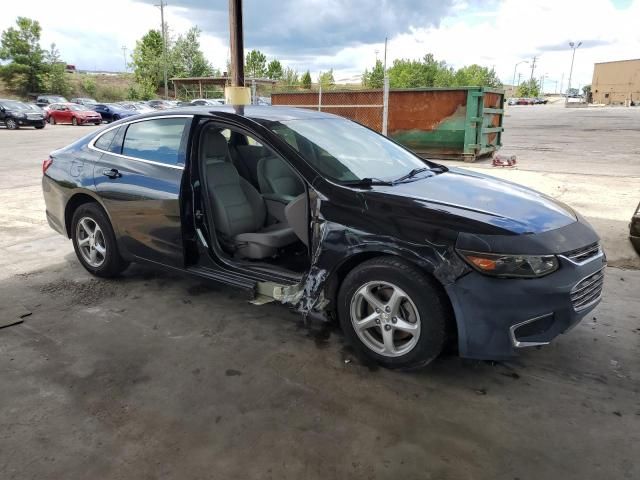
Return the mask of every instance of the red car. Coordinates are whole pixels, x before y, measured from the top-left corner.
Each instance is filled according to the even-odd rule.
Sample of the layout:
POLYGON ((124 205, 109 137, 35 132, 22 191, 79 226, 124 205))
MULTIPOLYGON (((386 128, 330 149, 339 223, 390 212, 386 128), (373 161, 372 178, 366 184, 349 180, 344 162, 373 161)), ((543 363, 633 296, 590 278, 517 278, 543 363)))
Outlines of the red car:
POLYGON ((46 114, 48 122, 53 125, 59 123, 69 123, 75 125, 91 124, 100 125, 102 122, 102 118, 100 114, 83 105, 71 103, 56 103, 49 106, 49 109, 46 114))

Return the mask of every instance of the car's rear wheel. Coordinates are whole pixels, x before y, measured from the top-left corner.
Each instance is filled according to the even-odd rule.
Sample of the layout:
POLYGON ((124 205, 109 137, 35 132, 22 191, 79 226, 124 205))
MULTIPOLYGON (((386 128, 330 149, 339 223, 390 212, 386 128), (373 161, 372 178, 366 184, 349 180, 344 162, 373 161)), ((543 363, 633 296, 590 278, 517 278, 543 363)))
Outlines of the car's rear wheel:
POLYGON ((385 367, 397 369, 415 369, 427 365, 440 354, 445 346, 448 320, 446 304, 433 280, 425 276, 420 270, 403 260, 391 257, 382 257, 365 262, 350 272, 342 283, 338 297, 338 312, 341 325, 348 340, 361 353, 385 367))
POLYGON ((72 124, 73 126, 77 126, 78 125, 78 121, 76 117, 73 117, 72 120, 72 124))
POLYGON ((102 208, 95 203, 88 203, 80 206, 74 213, 72 219, 72 240, 77 257, 86 270, 99 277, 111 277, 116 276, 126 269, 129 264, 121 256, 118 249, 114 232, 109 220, 102 208))
POLYGON ((18 129, 19 127, 18 123, 13 119, 11 118, 5 120, 5 125, 7 129, 12 130, 18 129))

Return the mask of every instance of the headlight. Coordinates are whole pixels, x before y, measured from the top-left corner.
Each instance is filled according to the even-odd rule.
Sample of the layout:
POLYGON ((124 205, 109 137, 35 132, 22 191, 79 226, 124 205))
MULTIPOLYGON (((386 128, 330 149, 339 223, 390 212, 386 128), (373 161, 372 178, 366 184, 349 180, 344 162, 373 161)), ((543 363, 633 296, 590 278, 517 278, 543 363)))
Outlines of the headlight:
POLYGON ((475 269, 484 274, 500 277, 521 277, 530 278, 541 277, 553 272, 558 269, 559 265, 557 258, 553 255, 538 256, 530 255, 492 254, 459 250, 459 252, 466 261, 475 269))

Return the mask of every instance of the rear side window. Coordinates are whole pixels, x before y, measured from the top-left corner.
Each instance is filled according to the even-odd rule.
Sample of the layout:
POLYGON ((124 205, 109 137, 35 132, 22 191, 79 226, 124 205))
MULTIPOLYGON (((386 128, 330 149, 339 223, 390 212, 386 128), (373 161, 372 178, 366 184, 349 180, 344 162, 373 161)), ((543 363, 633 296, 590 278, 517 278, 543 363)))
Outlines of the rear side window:
POLYGON ((97 148, 106 151, 111 151, 110 147, 118 129, 112 129, 99 137, 93 145, 97 148))
POLYGON ((133 123, 128 126, 123 143, 122 154, 126 156, 157 162, 169 165, 176 165, 184 162, 184 153, 181 149, 182 142, 186 124, 192 120, 188 118, 165 118, 163 119, 154 119, 133 123))

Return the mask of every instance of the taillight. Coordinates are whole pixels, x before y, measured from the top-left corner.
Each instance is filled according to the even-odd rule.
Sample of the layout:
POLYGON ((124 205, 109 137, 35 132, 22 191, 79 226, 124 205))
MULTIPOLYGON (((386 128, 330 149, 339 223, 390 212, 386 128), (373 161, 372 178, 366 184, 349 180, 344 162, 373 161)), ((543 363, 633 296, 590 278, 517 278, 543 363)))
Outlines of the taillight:
POLYGON ((47 170, 52 164, 53 163, 53 159, 51 158, 47 158, 49 159, 44 160, 42 166, 42 173, 44 174, 47 170))

